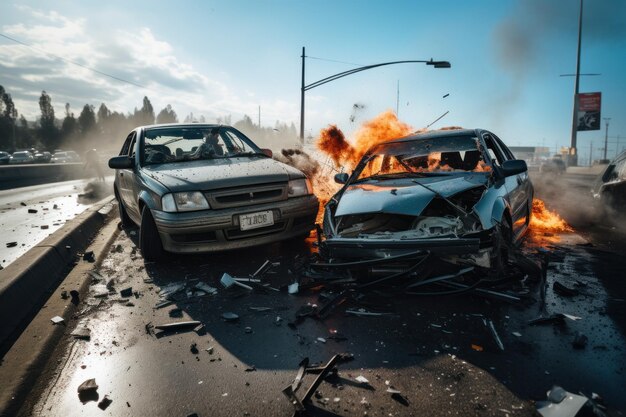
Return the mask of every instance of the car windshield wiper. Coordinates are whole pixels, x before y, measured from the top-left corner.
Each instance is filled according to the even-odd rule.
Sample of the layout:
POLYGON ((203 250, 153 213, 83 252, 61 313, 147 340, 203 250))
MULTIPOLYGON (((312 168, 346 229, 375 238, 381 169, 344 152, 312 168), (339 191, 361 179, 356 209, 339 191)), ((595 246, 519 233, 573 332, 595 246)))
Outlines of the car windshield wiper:
POLYGON ((262 152, 250 151, 249 152, 239 153, 231 155, 232 156, 262 156, 267 157, 269 156, 262 152))

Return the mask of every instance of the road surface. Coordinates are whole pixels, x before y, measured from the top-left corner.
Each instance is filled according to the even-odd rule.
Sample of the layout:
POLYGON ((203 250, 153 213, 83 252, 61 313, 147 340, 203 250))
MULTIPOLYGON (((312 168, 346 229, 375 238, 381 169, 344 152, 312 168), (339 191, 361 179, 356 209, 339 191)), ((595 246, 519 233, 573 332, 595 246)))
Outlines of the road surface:
POLYGON ((4 190, 0 191, 0 266, 5 267, 24 254, 52 233, 96 202, 105 197, 112 194, 112 177, 108 177, 104 184, 91 180, 77 180, 4 190))
MULTIPOLYGON (((285 291, 261 293, 223 289, 218 281, 224 272, 241 277, 251 275, 267 258, 277 264, 263 278, 277 289, 292 282, 299 263, 310 254, 312 244, 282 244, 218 255, 172 256, 158 264, 144 262, 137 250, 137 230, 128 229, 119 234, 97 272, 103 279, 93 280, 90 294, 84 298, 76 318, 68 324, 67 336, 56 349, 19 415, 51 416, 82 415, 145 416, 264 416, 293 415, 293 408, 280 391, 294 380, 301 360, 307 356, 311 363, 326 363, 335 353, 348 352, 355 360, 338 366, 338 375, 322 383, 308 408, 312 416, 468 415, 489 416, 530 416, 535 412, 531 400, 545 399, 545 391, 558 384, 572 392, 599 393, 613 412, 626 412, 623 388, 626 384, 626 285, 623 279, 626 274, 621 248, 626 236, 613 226, 606 226, 614 233, 610 239, 569 210, 570 216, 584 226, 575 233, 531 235, 524 246, 530 257, 537 257, 537 250, 547 250, 550 256, 545 303, 541 301, 539 285, 529 281, 514 283, 509 290, 528 295, 526 303, 509 304, 466 294, 443 297, 386 297, 385 292, 358 297, 335 308, 324 321, 307 317, 298 323, 297 313, 325 302, 324 291, 313 290, 291 295, 285 291), (172 305, 157 309, 159 291, 170 284, 184 284, 189 290, 201 282, 217 288, 217 294, 200 296, 183 290, 172 305), (204 330, 158 333, 150 325, 194 319, 203 323, 204 330), (545 308, 544 314, 563 313, 572 316, 559 325, 531 326, 528 321, 539 316, 545 308), (93 377, 100 387, 92 396, 79 398, 76 387, 93 377), (76 340, 68 335, 79 323, 91 328, 91 340, 76 340), (556 281, 576 289, 579 295, 565 297, 552 290, 556 281), (575 349, 572 343, 577 331, 589 338, 585 348, 575 349), (386 314, 379 316, 354 316, 348 311, 362 309, 386 314), (491 319, 504 347, 502 351, 486 324, 491 319), (98 287, 107 283, 115 292, 96 298, 98 287), (97 407, 105 395, 112 401, 104 411, 97 407), (223 313, 236 313, 238 320, 226 320, 223 313), (133 295, 122 297, 121 291, 131 286, 133 295), (396 396, 387 391, 391 386, 402 393, 396 396), (359 376, 367 378, 369 385, 356 381, 359 376), (590 240, 580 237, 591 230, 590 240)), ((539 197, 546 197, 567 185, 567 178, 538 186, 539 197)), ((297 395, 301 398, 315 376, 307 375, 297 395)), ((561 200, 545 198, 549 206, 558 207, 561 200)))

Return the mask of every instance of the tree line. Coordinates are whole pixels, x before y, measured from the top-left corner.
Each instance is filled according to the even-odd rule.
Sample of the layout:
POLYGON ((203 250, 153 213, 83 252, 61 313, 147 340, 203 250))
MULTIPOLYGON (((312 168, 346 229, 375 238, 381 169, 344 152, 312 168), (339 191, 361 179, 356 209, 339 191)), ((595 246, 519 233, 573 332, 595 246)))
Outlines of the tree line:
MULTIPOLYGON (((38 119, 29 122, 23 115, 19 115, 10 94, 0 84, 0 150, 12 151, 33 148, 52 152, 56 149, 71 149, 81 152, 92 148, 116 152, 128 133, 137 126, 159 123, 175 123, 179 121, 176 113, 170 104, 156 114, 148 97, 144 97, 141 108, 135 107, 132 113, 123 113, 110 110, 104 102, 96 109, 93 105, 85 104, 77 118, 69 103, 65 103, 65 111, 61 118, 56 115, 50 95, 46 91, 42 91, 39 101, 40 115, 38 119)), ((276 121, 274 128, 260 126, 252 121, 252 117, 246 116, 232 124, 232 116, 218 117, 216 123, 232 125, 251 137, 260 145, 270 147, 274 144, 286 145, 297 141, 297 132, 293 122, 289 125, 276 121)), ((198 117, 191 113, 184 118, 184 122, 207 122, 203 115, 198 117)))

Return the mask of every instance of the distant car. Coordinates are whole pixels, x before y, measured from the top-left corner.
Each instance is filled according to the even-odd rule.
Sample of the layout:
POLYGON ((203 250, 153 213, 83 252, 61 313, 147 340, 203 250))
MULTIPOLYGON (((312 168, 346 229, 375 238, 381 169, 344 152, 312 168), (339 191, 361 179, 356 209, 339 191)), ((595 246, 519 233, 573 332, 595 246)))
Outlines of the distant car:
POLYGON ((51 161, 52 156, 50 152, 45 151, 43 152, 38 152, 34 155, 34 159, 36 163, 47 163, 51 161))
POLYGON ((164 251, 180 253, 210 252, 264 245, 284 240, 307 237, 314 226, 319 206, 310 182, 303 172, 271 158, 271 151, 261 149, 242 133, 231 126, 200 124, 170 124, 139 127, 129 134, 118 156, 109 160, 109 167, 115 169, 114 192, 118 201, 120 217, 123 225, 139 224, 139 246, 145 260, 153 261, 161 259, 164 251))
POLYGON ((81 159, 77 153, 73 151, 60 151, 55 153, 51 158, 50 162, 55 163, 76 163, 81 162, 81 159))
POLYGON ((563 160, 559 158, 553 158, 542 163, 540 168, 540 172, 545 173, 550 173, 563 174, 566 170, 566 166, 563 160))
POLYGON ((623 151, 610 163, 602 174, 597 180, 592 191, 594 198, 602 212, 611 215, 615 215, 626 216, 626 151, 623 151))
POLYGON ((0 165, 4 165, 9 164, 11 157, 11 156, 8 152, 0 151, 0 165))
POLYGON ((34 162, 34 158, 32 154, 28 151, 18 151, 13 153, 10 160, 10 164, 31 164, 34 162))
POLYGON ((494 272, 501 272, 506 265, 512 245, 517 244, 529 226, 532 213, 533 187, 530 181, 525 161, 517 160, 501 140, 491 132, 480 129, 460 129, 417 134, 376 145, 366 152, 352 173, 340 173, 335 176, 335 181, 344 186, 331 198, 325 207, 323 230, 326 238, 320 245, 321 253, 329 262, 352 264, 367 261, 397 260, 402 257, 430 257, 461 265, 473 265, 488 268, 494 272))

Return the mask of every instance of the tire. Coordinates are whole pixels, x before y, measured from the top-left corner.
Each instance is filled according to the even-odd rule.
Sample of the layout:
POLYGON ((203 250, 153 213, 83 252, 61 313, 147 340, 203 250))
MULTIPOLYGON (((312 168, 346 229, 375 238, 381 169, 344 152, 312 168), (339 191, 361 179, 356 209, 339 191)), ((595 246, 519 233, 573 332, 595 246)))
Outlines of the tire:
POLYGON ((161 240, 149 207, 144 205, 142 212, 141 223, 139 233, 139 246, 144 260, 149 261, 157 261, 163 256, 164 252, 161 240))
POLYGON ((134 223, 128 215, 126 210, 117 190, 116 188, 114 193, 118 203, 118 209, 121 222, 123 228, 124 227, 125 228, 134 226, 134 223))
POLYGON ((505 217, 503 217, 498 225, 496 225, 492 238, 493 240, 493 247, 491 255, 491 267, 489 277, 492 280, 496 280, 505 278, 506 271, 511 249, 512 249, 512 227, 510 221, 505 217))

